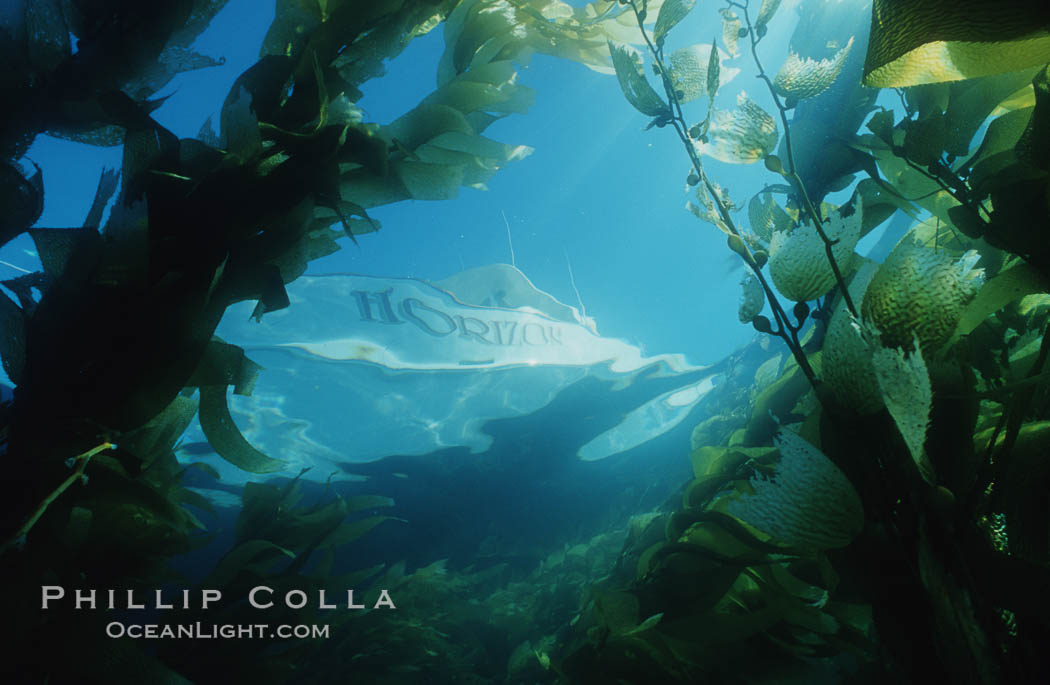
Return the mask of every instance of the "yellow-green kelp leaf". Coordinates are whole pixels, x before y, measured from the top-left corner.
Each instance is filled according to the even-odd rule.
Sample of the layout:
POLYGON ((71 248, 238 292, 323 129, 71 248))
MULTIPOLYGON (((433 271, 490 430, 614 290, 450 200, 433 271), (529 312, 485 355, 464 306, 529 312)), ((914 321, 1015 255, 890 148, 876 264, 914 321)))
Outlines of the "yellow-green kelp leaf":
MULTIPOLYGON (((707 191, 706 183, 698 183, 695 187, 695 194, 700 203, 700 207, 688 201, 685 208, 698 218, 714 225, 720 230, 728 235, 733 233, 729 226, 724 220, 717 207, 714 200, 707 191)), ((712 180, 710 182, 715 194, 723 206, 730 212, 734 211, 737 207, 732 201, 727 190, 712 180)))
POLYGON ((744 565, 764 563, 768 561, 768 553, 752 546, 748 542, 757 538, 740 539, 721 526, 711 522, 702 522, 691 525, 679 538, 678 542, 698 547, 711 557, 721 562, 744 565))
POLYGON ((778 379, 783 356, 780 352, 765 361, 756 369, 751 391, 753 396, 757 396, 763 390, 771 385, 778 379))
MULTIPOLYGON (((709 77, 711 73, 713 60, 712 53, 713 44, 696 44, 674 51, 669 57, 669 71, 674 88, 679 92, 679 101, 683 103, 689 102, 709 94, 709 77)), ((714 67, 718 85, 722 86, 728 83, 740 73, 740 69, 722 66, 721 61, 729 59, 729 55, 718 51, 718 67, 714 67)))
POLYGON ((646 619, 635 628, 624 634, 628 636, 636 635, 655 628, 662 618, 664 614, 662 612, 653 615, 646 619))
POLYGON ((667 105, 645 78, 641 54, 637 49, 629 45, 622 44, 618 45, 609 40, 608 45, 618 80, 625 96, 630 103, 644 115, 656 117, 667 113, 667 105))
POLYGON ((770 565, 750 569, 750 577, 755 580, 765 604, 779 609, 783 622, 796 628, 791 632, 803 632, 831 637, 840 632, 842 627, 837 619, 825 610, 828 594, 823 588, 810 585, 796 578, 782 565, 770 565))
POLYGON ((831 58, 818 61, 808 58, 803 58, 791 51, 775 77, 774 86, 780 94, 790 98, 799 99, 814 97, 829 88, 838 76, 853 44, 852 35, 847 44, 831 58))
POLYGON ((741 323, 749 323, 761 312, 765 302, 765 295, 761 284, 753 274, 749 273, 741 280, 742 291, 738 309, 738 317, 741 323))
POLYGON ((172 450, 195 416, 198 410, 198 402, 194 399, 179 395, 167 407, 145 424, 136 429, 122 434, 120 440, 121 449, 137 456, 142 460, 144 468, 155 459, 172 450))
POLYGON ((775 120, 742 91, 737 98, 738 108, 732 111, 716 110, 712 113, 707 143, 698 143, 697 148, 700 153, 728 163, 749 164, 764 158, 774 149, 779 139, 779 134, 775 120))
POLYGON ((1017 305, 1017 310, 1020 315, 1027 317, 1042 315, 1044 311, 1050 309, 1050 294, 1033 294, 1021 298, 1017 305))
POLYGON ((783 430, 776 442, 782 456, 773 477, 755 476, 749 481, 755 494, 740 496, 728 502, 728 513, 773 537, 775 541, 806 550, 823 550, 840 548, 849 544, 864 526, 864 513, 859 496, 846 476, 820 451, 790 430, 783 430))
POLYGON ((501 168, 507 164, 522 159, 532 153, 533 149, 523 145, 507 145, 482 136, 450 132, 440 135, 415 150, 415 160, 405 160, 406 163, 420 162, 454 168, 459 168, 462 172, 461 184, 477 188, 484 184, 501 168))
POLYGON ((690 438, 690 449, 696 449, 705 445, 726 444, 728 436, 732 431, 746 423, 745 417, 728 412, 713 414, 694 426, 690 438))
MULTIPOLYGON (((760 608, 744 612, 739 609, 737 602, 729 599, 735 593, 731 592, 721 601, 718 609, 694 615, 690 612, 684 612, 684 617, 673 620, 665 620, 661 633, 661 645, 673 653, 676 664, 696 664, 712 670, 725 662, 727 650, 736 649, 756 636, 769 633, 773 627, 783 623, 785 619, 783 607, 778 603, 763 603, 760 608)), ((673 682, 673 678, 668 677, 650 682, 673 682)), ((745 579, 746 575, 740 575, 738 579, 745 579)))
POLYGON ((594 593, 595 613, 602 625, 609 629, 614 634, 620 634, 633 629, 638 625, 639 611, 639 602, 635 596, 627 592, 595 589, 594 593))
POLYGON ((976 251, 969 251, 956 262, 947 251, 934 249, 917 242, 914 234, 909 234, 897 245, 879 269, 867 290, 861 308, 863 316, 881 332, 882 344, 887 347, 902 347, 909 344, 915 335, 927 357, 942 347, 951 337, 964 310, 983 280, 983 269, 974 268, 980 256, 976 251))
POLYGON ((507 2, 479 0, 460 2, 444 23, 444 30, 446 49, 439 64, 438 75, 439 84, 443 84, 457 74, 467 71, 474 66, 487 63, 497 58, 514 57, 526 46, 529 36, 529 20, 524 11, 507 2))
POLYGON ((718 473, 693 479, 685 488, 683 496, 683 507, 690 508, 705 506, 719 490, 725 487, 730 478, 727 474, 718 473))
MULTIPOLYGON (((436 136, 421 147, 430 146, 450 151, 463 153, 479 160, 493 160, 503 163, 517 161, 531 154, 532 148, 522 145, 509 145, 481 136, 451 131, 436 136)), ((421 160, 425 161, 425 150, 417 149, 416 153, 421 160)))
MULTIPOLYGON (((1021 428, 1015 440, 1011 454, 1024 455, 1026 460, 1030 458, 1041 459, 1045 462, 1045 456, 1050 448, 1050 421, 1031 422, 1021 428)), ((1002 447, 1006 439, 1004 432, 990 427, 974 436, 974 447, 979 452, 984 452, 991 448, 997 449, 1002 447), (995 444, 990 446, 989 442, 995 435, 995 444)))
POLYGON ((320 547, 338 547, 349 543, 363 536, 380 524, 388 520, 403 520, 388 516, 377 515, 354 521, 342 523, 328 536, 321 542, 320 547))
POLYGON ((982 161, 994 155, 1014 148, 1017 144, 1028 125, 1034 111, 1034 106, 1008 111, 991 122, 978 149, 963 165, 961 169, 970 169, 982 161))
MULTIPOLYGON (((602 73, 610 73, 608 41, 637 44, 643 41, 633 10, 626 5, 600 0, 576 7, 564 2, 547 0, 461 0, 443 23, 447 48, 438 66, 438 84, 442 85, 455 76, 492 61, 508 59, 524 62, 533 51, 577 62, 602 73)), ((659 15, 663 4, 662 0, 650 0, 647 4, 647 24, 652 25, 659 15)))
MULTIPOLYGON (((383 129, 383 134, 401 150, 403 158, 394 160, 390 165, 393 175, 400 183, 400 188, 387 188, 377 197, 365 180, 341 186, 342 200, 359 205, 363 209, 399 199, 398 193, 403 192, 416 200, 442 200, 456 197, 460 186, 482 187, 500 168, 531 153, 532 149, 526 146, 506 145, 479 135, 471 124, 467 114, 447 104, 435 104, 428 100, 383 129)), ((445 101, 473 108, 499 102, 498 85, 469 93, 469 86, 487 86, 482 82, 470 82, 472 71, 458 77, 438 91, 445 101)), ((483 79, 499 79, 507 75, 507 66, 490 64, 484 69, 490 73, 477 75, 483 79)), ((383 183, 382 179, 372 179, 372 184, 383 183)))
POLYGON ((861 227, 861 236, 863 237, 899 210, 916 220, 920 219, 920 212, 915 206, 890 186, 881 181, 877 181, 873 178, 866 178, 859 182, 854 191, 854 203, 863 201, 864 209, 864 215, 861 227))
POLYGON ((186 386, 221 386, 232 385, 235 394, 246 396, 251 395, 257 378, 262 367, 249 359, 240 347, 226 343, 214 335, 206 347, 200 363, 187 382, 186 386))
MULTIPOLYGON (((746 428, 730 437, 730 445, 753 445, 767 444, 776 433, 779 422, 789 420, 798 401, 812 387, 805 373, 803 373, 794 359, 789 359, 782 371, 779 379, 759 393, 753 402, 751 419, 746 428)), ((810 365, 820 374, 822 354, 816 353, 809 356, 810 365)))
MULTIPOLYGON (((837 621, 829 614, 823 613, 820 609, 827 609, 826 603, 831 589, 805 581, 795 575, 787 564, 772 564, 750 569, 751 576, 758 580, 763 593, 772 601, 786 601, 795 605, 794 616, 785 616, 787 620, 819 633, 832 633, 838 630, 837 621), (797 622, 792 618, 800 618, 798 609, 809 609, 815 612, 809 619, 803 618, 802 622, 797 622)), ((820 568, 811 571, 825 570, 820 568)), ((833 571, 828 564, 828 570, 833 571)), ((822 578, 826 583, 828 578, 822 578)))
POLYGON ((721 59, 718 53, 716 41, 713 39, 711 45, 706 80, 706 87, 708 96, 712 102, 720 86, 721 59))
POLYGON ((981 0, 874 0, 870 43, 864 70, 863 84, 870 87, 905 87, 928 83, 958 80, 1008 72, 1050 62, 1050 25, 1044 0, 988 3, 981 0))
POLYGON ((209 443, 219 456, 243 470, 253 473, 269 473, 282 470, 286 465, 285 461, 270 458, 249 444, 234 423, 227 404, 226 385, 212 385, 200 387, 200 401, 199 418, 202 430, 207 438, 209 443))
POLYGON ((929 424, 932 401, 932 390, 928 371, 920 350, 917 338, 914 338, 912 347, 907 353, 900 348, 877 348, 872 355, 872 363, 884 403, 898 428, 920 473, 927 482, 933 485, 936 481, 935 473, 924 449, 927 428, 929 424))
POLYGON ((1050 285, 1036 268, 1024 262, 1019 262, 988 280, 980 289, 962 313, 953 335, 947 347, 961 336, 969 334, 989 316, 1016 299, 1032 294, 1050 292, 1050 285))
MULTIPOLYGON (((1000 104, 1012 98, 1020 89, 1031 94, 1033 106, 1036 92, 1032 82, 1043 69, 1037 67, 1014 72, 948 84, 949 103, 944 110, 948 134, 943 141, 944 151, 951 155, 962 157, 970 152, 975 135, 987 124, 990 116, 1000 109, 1000 104)), ((998 150, 989 150, 989 155, 998 150)))
POLYGON ((709 476, 730 477, 745 461, 750 460, 764 464, 775 451, 773 447, 751 447, 701 446, 691 452, 691 460, 695 477, 699 479, 709 476))
POLYGON ((757 27, 766 25, 774 16, 781 3, 781 0, 763 0, 757 17, 755 21, 755 26, 757 27))
MULTIPOLYGON (((552 0, 463 0, 436 12, 427 6, 400 9, 392 23, 379 24, 340 54, 333 64, 343 78, 356 86, 378 69, 387 48, 399 52, 406 37, 421 35, 439 23, 443 26, 446 48, 438 65, 437 90, 413 110, 373 135, 381 154, 373 166, 360 159, 340 159, 339 199, 366 209, 407 199, 443 199, 455 196, 462 185, 480 189, 497 170, 531 151, 526 146, 502 146, 481 136, 487 127, 506 114, 524 112, 535 98, 532 91, 518 83, 514 65, 523 63, 535 51, 577 61, 603 73, 614 73, 608 42, 639 44, 642 39, 632 8, 600 0, 578 7, 552 0)), ((276 52, 283 55, 288 44, 297 42, 294 22, 285 24, 276 52)), ((640 77, 643 107, 655 111, 658 94, 640 77)), ((323 23, 316 7, 303 9, 307 31, 323 23)), ((358 119, 361 113, 346 101, 340 102, 338 118, 358 119)), ((663 0, 649 0, 650 25, 655 22, 663 0)), ((330 123, 336 109, 334 101, 329 104, 330 123)))
MULTIPOLYGON (((862 335, 843 298, 839 297, 826 332, 823 347, 822 379, 840 403, 861 415, 873 414, 883 408, 883 404, 872 364, 872 350, 870 344, 862 335)), ((864 260, 849 283, 848 289, 853 303, 862 302, 866 291, 879 266, 876 262, 864 260)))
POLYGON ((501 60, 474 67, 468 71, 457 75, 425 98, 422 105, 446 105, 466 115, 476 112, 511 113, 523 114, 534 104, 535 93, 531 88, 518 84, 514 63, 510 60, 501 60))
POLYGON ((722 17, 722 37, 724 45, 730 56, 735 57, 739 55, 739 33, 742 27, 742 23, 737 14, 728 8, 723 8, 719 10, 722 17))
POLYGON ((748 216, 752 232, 767 243, 775 232, 788 232, 793 224, 792 218, 777 203, 771 193, 758 193, 750 199, 748 206, 748 216))
POLYGON ((430 164, 405 160, 393 163, 392 168, 413 199, 422 200, 445 200, 455 198, 458 194, 458 188, 464 182, 462 166, 452 166, 441 164, 430 164))
MULTIPOLYGON (((801 302, 813 300, 827 293, 836 283, 835 275, 828 257, 824 242, 810 222, 789 233, 775 232, 770 242, 769 272, 774 284, 779 292, 792 301, 801 302)), ((853 214, 844 217, 840 211, 832 213, 823 229, 826 236, 835 243, 830 250, 841 272, 849 270, 856 245, 859 239, 863 213, 862 204, 858 203, 853 214)))
POLYGON ((476 133, 462 112, 448 105, 424 103, 418 106, 400 117, 382 130, 383 135, 396 142, 407 151, 414 152, 417 148, 444 133, 457 132, 470 135, 476 133))
POLYGON ((666 0, 660 9, 653 34, 653 39, 656 45, 662 46, 668 32, 683 19, 694 7, 696 0, 666 0))
MULTIPOLYGON (((539 52, 578 62, 601 73, 614 73, 609 68, 608 40, 620 43, 640 44, 644 42, 633 11, 628 5, 611 3, 606 0, 596 0, 582 7, 573 7, 564 2, 552 2, 548 0, 528 0, 527 6, 533 16, 538 15, 543 17, 543 21, 537 20, 530 25, 532 36, 528 47, 539 52)), ((652 25, 659 14, 663 0, 650 0, 647 4, 647 25, 652 25)))

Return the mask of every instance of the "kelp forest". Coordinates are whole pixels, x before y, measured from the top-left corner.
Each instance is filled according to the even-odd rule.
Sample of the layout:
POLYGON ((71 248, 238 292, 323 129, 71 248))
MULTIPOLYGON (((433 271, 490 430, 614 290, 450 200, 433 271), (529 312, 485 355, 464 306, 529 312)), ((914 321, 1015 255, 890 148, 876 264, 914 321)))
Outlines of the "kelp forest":
MULTIPOLYGON (((1050 342, 1050 13, 1041 2, 873 0, 870 33, 838 41, 817 34, 766 64, 759 51, 779 13, 794 12, 812 35, 829 3, 768 0, 374 0, 280 0, 255 64, 236 79, 218 116, 192 138, 179 138, 153 120, 160 93, 176 74, 214 64, 192 46, 226 0, 22 0, 0 26, 4 106, 0 112, 0 244, 29 233, 43 269, 0 282, 0 358, 15 391, 0 407, 3 525, 0 535, 6 683, 579 683, 1050 683, 1050 342), (485 129, 504 116, 524 117, 536 99, 559 97, 519 84, 519 71, 535 54, 585 66, 650 122, 636 142, 659 136, 679 140, 684 202, 699 231, 718 231, 743 272, 738 317, 757 337, 733 357, 679 456, 694 474, 656 510, 634 512, 620 527, 555 547, 524 573, 368 556, 347 561, 344 552, 393 522, 389 493, 305 489, 278 454, 265 454, 245 439, 230 414, 229 395, 250 395, 261 369, 242 349, 214 335, 226 308, 248 300, 257 319, 292 306, 286 287, 322 258, 381 228, 372 209, 398 202, 453 200, 463 187, 481 187, 509 164, 529 164, 523 146, 488 138, 485 129), (275 592, 358 589, 369 610, 340 613, 278 604, 266 621, 328 626, 325 639, 133 640, 106 636, 107 613, 41 607, 40 587, 219 590, 230 599, 263 585, 275 592), (43 177, 25 153, 43 135, 122 150, 122 167, 98 177, 96 198, 81 226, 42 227, 43 177), (435 90, 393 123, 378 125, 357 105, 363 88, 415 39, 433 32, 444 36, 435 90), (195 419, 217 456, 249 474, 232 530, 216 531, 203 522, 213 505, 186 482, 220 474, 179 447, 195 419), (746 64, 776 107, 767 111, 741 89, 722 105, 732 71, 746 64), (718 179, 726 164, 745 166, 765 186, 743 198, 718 179), (684 18, 705 2, 721 15, 703 36, 680 35, 684 18), (218 545, 211 568, 189 578, 178 559, 218 545), (876 230, 886 231, 879 257, 858 255, 857 243, 876 230), (375 608, 368 588, 390 589, 398 609, 375 608)), ((172 622, 258 623, 243 601, 201 608, 199 601, 171 610, 172 622)))

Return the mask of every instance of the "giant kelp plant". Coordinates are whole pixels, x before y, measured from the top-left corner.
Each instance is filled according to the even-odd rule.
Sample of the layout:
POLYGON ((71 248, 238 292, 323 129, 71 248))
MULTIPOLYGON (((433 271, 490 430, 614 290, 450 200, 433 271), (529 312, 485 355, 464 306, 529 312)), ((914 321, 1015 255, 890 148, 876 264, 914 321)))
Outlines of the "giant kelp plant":
POLYGON ((897 89, 905 116, 875 106, 875 98, 857 89, 837 107, 867 119, 867 132, 848 131, 832 144, 825 168, 797 166, 793 109, 826 90, 841 73, 855 38, 837 35, 837 52, 821 60, 790 53, 774 78, 765 72, 757 49, 780 2, 726 2, 721 41, 731 56, 746 45, 778 111, 784 134, 779 156, 776 118, 745 97, 728 113, 713 106, 725 67, 716 44, 664 51, 669 32, 694 6, 691 0, 664 2, 651 29, 645 0, 628 0, 645 38, 658 88, 644 74, 642 52, 610 44, 623 94, 659 128, 673 128, 691 161, 687 185, 696 189, 695 214, 720 229, 747 267, 739 318, 786 343, 793 357, 752 397, 750 421, 716 437, 709 419, 694 433, 694 473, 680 507, 625 549, 631 564, 596 588, 577 645, 563 662, 564 671, 579 682, 697 682, 753 682, 789 676, 864 682, 1037 682, 1049 676, 1040 650, 1048 631, 1045 585, 1050 581, 1046 457, 1050 450, 1046 328, 1050 322, 1047 157, 1048 16, 1037 3, 928 3, 876 0, 863 83, 897 89), (749 201, 746 225, 732 216, 738 207, 703 162, 704 156, 731 163, 757 162, 784 179, 749 201), (914 222, 881 264, 854 254, 856 242, 899 210, 914 222), (841 207, 821 202, 827 191, 848 188, 857 173, 864 176, 841 207), (684 104, 707 95, 707 115, 690 125, 684 104), (790 315, 777 296, 795 302, 790 315))
MULTIPOLYGON (((213 334, 228 305, 255 299, 255 317, 289 305, 284 285, 303 273, 309 261, 339 249, 336 239, 379 229, 368 208, 405 199, 447 200, 463 185, 479 187, 500 167, 530 152, 482 136, 493 120, 528 108, 533 93, 517 83, 515 65, 533 51, 544 51, 597 67, 606 64, 606 40, 636 40, 637 32, 626 13, 603 1, 575 10, 561 3, 400 0, 377 2, 280 0, 257 63, 235 80, 214 127, 207 123, 196 138, 179 139, 150 116, 162 101, 154 96, 176 73, 216 63, 190 47, 225 2, 221 0, 163 0, 159 2, 25 0, 6 11, 0 42, 5 64, 0 139, 3 207, 0 241, 29 233, 41 258, 43 271, 3 282, 15 299, 0 293, 0 358, 16 387, 13 403, 2 405, 0 436, 6 451, 2 540, 5 616, 20 629, 4 668, 35 682, 179 680, 178 671, 199 680, 224 677, 217 664, 230 653, 174 648, 148 657, 131 643, 104 639, 101 614, 39 611, 40 582, 72 587, 151 588, 175 579, 168 561, 212 539, 192 510, 209 510, 210 503, 182 485, 189 469, 173 455, 180 435, 196 414, 213 450, 249 473, 272 473, 284 466, 278 455, 262 455, 238 433, 227 408, 227 392, 249 393, 259 367, 213 334), (18 163, 41 132, 94 145, 123 145, 122 170, 101 175, 94 203, 81 228, 34 228, 43 206, 42 174, 18 163), (355 104, 362 86, 413 39, 444 24, 451 40, 438 70, 438 88, 414 109, 386 127, 368 123, 355 104)), ((326 550, 355 539, 386 518, 366 513, 390 503, 384 498, 330 498, 301 508, 293 485, 246 487, 234 545, 204 581, 213 587, 241 588, 254 577, 309 588, 325 582, 326 550)), ((241 644, 259 679, 278 680, 316 644, 277 647, 258 640, 241 644)))
MULTIPOLYGON (((16 299, 0 294, 0 358, 17 387, 14 402, 0 408, 0 437, 6 445, 2 579, 7 620, 21 629, 4 664, 31 682, 141 682, 221 679, 231 659, 254 682, 327 681, 355 668, 388 682, 509 682, 749 682, 788 677, 884 681, 1037 682, 1050 678, 1040 651, 1049 632, 1050 516, 1047 503, 1050 408, 1046 379, 1050 265, 1047 120, 1050 108, 1046 9, 1034 2, 876 0, 862 81, 873 88, 898 88, 904 116, 880 108, 848 64, 858 58, 863 36, 840 36, 822 52, 798 43, 775 75, 766 72, 757 52, 780 2, 727 1, 718 40, 664 52, 693 0, 595 2, 575 8, 555 0, 280 0, 258 62, 233 83, 216 125, 180 140, 151 118, 159 89, 179 71, 213 63, 189 48, 223 0, 26 0, 3 28, 5 108, 0 116, 3 242, 28 231, 38 248, 44 271, 3 283, 16 299), (346 237, 380 228, 367 210, 392 201, 448 199, 530 152, 483 136, 493 120, 528 109, 534 94, 517 82, 516 67, 532 52, 545 52, 615 74, 627 98, 656 128, 674 130, 688 156, 692 212, 721 229, 747 268, 739 318, 787 344, 790 360, 774 357, 718 391, 719 410, 694 431, 693 479, 672 511, 636 521, 616 562, 584 545, 553 555, 525 584, 496 586, 496 574, 372 568, 333 578, 333 550, 383 523, 387 498, 328 495, 304 505, 298 481, 246 487, 232 544, 205 579, 178 579, 168 562, 212 539, 193 511, 211 506, 183 484, 189 469, 173 455, 180 435, 196 414, 214 451, 247 472, 273 473, 281 455, 261 455, 235 430, 226 393, 249 393, 258 368, 239 349, 213 337, 228 305, 255 299, 257 317, 289 305, 284 286, 346 237), (371 578, 426 600, 483 590, 495 599, 428 624, 404 615, 330 618, 337 641, 175 643, 148 655, 133 643, 105 639, 97 614, 39 610, 39 584, 150 589, 170 580, 237 592, 263 580, 279 588, 346 587, 371 578), (39 133, 124 148, 121 175, 103 174, 94 206, 79 228, 32 228, 42 209, 42 178, 17 164, 39 133), (446 38, 435 91, 390 126, 366 123, 358 90, 415 37, 442 26, 446 38), (704 159, 763 165, 779 178, 747 203, 746 219, 704 159), (749 53, 778 110, 772 116, 745 95, 731 111, 713 105, 739 56, 749 53), (880 264, 854 254, 857 240, 901 213, 915 224, 880 264), (835 137, 823 139, 797 114, 833 92, 835 137), (851 198, 837 206, 825 199, 853 186, 851 198), (543 613, 536 634, 528 635, 526 616, 543 613), (572 618, 578 591, 589 584, 583 609, 572 618), (486 617, 507 636, 495 640, 486 617)), ((236 621, 244 606, 221 607, 222 620, 236 621)))

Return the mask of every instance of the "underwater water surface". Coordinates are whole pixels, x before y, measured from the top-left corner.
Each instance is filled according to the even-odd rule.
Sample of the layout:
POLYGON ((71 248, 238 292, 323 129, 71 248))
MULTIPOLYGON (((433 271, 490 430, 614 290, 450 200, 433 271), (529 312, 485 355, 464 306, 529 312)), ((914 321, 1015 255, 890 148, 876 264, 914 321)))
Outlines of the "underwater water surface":
POLYGON ((1040 647, 1050 627, 1050 469, 1048 155, 1050 24, 1040 3, 883 0, 376 0, 164 0, 154 3, 17 0, 0 9, 6 112, 0 120, 0 453, 5 457, 2 606, 21 636, 5 642, 5 682, 501 683, 1012 683, 1050 680, 1040 647))

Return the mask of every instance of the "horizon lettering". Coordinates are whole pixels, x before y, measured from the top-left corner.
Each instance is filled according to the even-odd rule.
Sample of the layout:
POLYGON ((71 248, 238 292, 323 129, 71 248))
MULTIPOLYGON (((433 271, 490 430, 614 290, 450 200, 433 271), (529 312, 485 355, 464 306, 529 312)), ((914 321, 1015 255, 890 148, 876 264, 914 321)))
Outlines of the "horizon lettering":
POLYGON ((509 346, 562 346, 563 342, 561 326, 551 323, 531 321, 525 322, 501 319, 485 320, 480 318, 458 314, 450 314, 416 297, 395 298, 392 287, 379 291, 353 290, 351 294, 357 305, 360 322, 388 325, 410 324, 426 335, 437 338, 442 338, 452 335, 484 345, 509 346))

